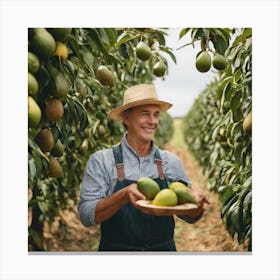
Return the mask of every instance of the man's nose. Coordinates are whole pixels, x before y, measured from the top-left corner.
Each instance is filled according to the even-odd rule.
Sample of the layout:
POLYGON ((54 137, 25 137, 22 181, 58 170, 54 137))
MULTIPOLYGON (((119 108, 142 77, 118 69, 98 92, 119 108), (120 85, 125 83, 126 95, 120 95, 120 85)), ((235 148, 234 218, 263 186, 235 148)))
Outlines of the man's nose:
POLYGON ((155 116, 151 115, 150 114, 148 121, 151 123, 156 123, 157 122, 157 118, 155 116))

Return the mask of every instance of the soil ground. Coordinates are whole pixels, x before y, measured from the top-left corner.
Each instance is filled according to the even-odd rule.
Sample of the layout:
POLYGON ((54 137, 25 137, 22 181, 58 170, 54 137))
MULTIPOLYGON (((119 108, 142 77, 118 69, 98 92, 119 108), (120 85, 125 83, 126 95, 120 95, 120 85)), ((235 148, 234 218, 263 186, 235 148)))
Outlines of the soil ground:
MULTIPOLYGON (((181 120, 176 119, 174 123, 175 130, 173 140, 167 144, 166 149, 178 155, 182 162, 188 175, 192 182, 194 188, 205 194, 210 202, 202 218, 196 224, 189 224, 175 217, 175 240, 178 252, 236 252, 247 251, 245 244, 239 245, 237 241, 232 239, 226 230, 221 218, 219 208, 218 196, 216 192, 208 190, 206 186, 207 180, 203 175, 202 170, 198 163, 193 156, 184 142, 181 127, 181 120)), ((51 228, 46 224, 44 230, 44 237, 46 241, 46 245, 47 251, 77 251, 82 252, 93 251, 97 251, 99 242, 100 232, 99 227, 94 227, 86 228, 82 226, 78 218, 77 207, 72 211, 64 211, 61 218, 67 225, 67 234, 65 235, 59 228, 59 219, 54 223, 51 228)))

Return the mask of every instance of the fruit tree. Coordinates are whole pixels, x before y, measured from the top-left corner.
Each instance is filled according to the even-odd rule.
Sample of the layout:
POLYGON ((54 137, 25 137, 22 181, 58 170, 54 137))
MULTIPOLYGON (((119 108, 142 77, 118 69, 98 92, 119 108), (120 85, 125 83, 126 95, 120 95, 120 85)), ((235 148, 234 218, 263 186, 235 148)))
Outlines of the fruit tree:
POLYGON ((199 96, 184 120, 184 127, 185 139, 191 149, 203 168, 209 180, 209 188, 218 191, 220 199, 221 215, 232 238, 237 235, 238 242, 243 243, 248 240, 248 250, 251 250, 252 226, 251 208, 252 204, 252 32, 251 28, 235 29, 207 28, 188 28, 181 30, 180 38, 191 31, 192 45, 197 41, 201 43, 194 67, 199 71, 203 73, 212 69, 217 72, 217 76, 204 90, 199 96))
MULTIPOLYGON (((74 207, 77 201, 77 195, 87 160, 90 154, 97 150, 118 143, 124 131, 122 125, 107 119, 107 112, 121 103, 123 93, 127 87, 140 83, 151 83, 154 79, 164 77, 167 72, 168 63, 161 53, 168 53, 176 64, 176 60, 171 48, 167 47, 165 40, 166 33, 164 29, 141 28, 29 28, 28 33, 28 178, 29 210, 29 250, 44 250, 43 233, 43 226, 45 222, 51 223, 60 215, 60 211, 74 207)), ((163 128, 159 127, 157 137, 159 145, 163 145, 168 139, 172 130, 171 117, 167 114, 162 114, 163 128)), ((62 233, 67 230, 63 222, 59 220, 62 233)))

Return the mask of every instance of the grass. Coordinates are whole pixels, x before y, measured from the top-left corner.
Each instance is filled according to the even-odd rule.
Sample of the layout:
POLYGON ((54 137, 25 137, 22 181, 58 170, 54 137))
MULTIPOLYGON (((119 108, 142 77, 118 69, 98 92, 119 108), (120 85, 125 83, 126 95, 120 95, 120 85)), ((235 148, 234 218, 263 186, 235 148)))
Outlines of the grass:
POLYGON ((182 119, 176 118, 175 118, 173 122, 174 130, 173 136, 171 140, 171 143, 173 147, 177 150, 181 149, 186 147, 186 144, 184 140, 184 137, 182 125, 182 119))

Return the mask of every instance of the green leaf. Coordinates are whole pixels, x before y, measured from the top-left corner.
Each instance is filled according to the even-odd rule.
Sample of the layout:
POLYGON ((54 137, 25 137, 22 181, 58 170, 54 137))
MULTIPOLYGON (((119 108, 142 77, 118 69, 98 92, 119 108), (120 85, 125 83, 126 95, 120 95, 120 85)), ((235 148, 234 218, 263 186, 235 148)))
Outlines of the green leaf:
POLYGON ((223 89, 221 100, 221 108, 223 108, 227 105, 230 100, 232 91, 232 85, 230 81, 227 83, 226 83, 223 89))
POLYGON ((233 76, 228 76, 230 77, 227 77, 220 81, 219 86, 218 84, 217 94, 217 98, 218 100, 221 99, 225 88, 230 82, 231 84, 233 80, 233 76))
POLYGON ((36 167, 35 161, 32 157, 32 159, 28 161, 28 171, 31 178, 34 178, 36 175, 37 168, 36 167))
POLYGON ((228 47, 228 45, 226 41, 224 41, 223 37, 219 36, 216 36, 216 40, 214 44, 215 48, 219 54, 224 55, 226 50, 228 47))
POLYGON ((138 35, 133 35, 130 33, 125 32, 121 34, 117 39, 115 46, 116 49, 119 49, 120 46, 125 43, 138 37, 140 36, 138 35))
POLYGON ((110 48, 111 47, 109 38, 104 28, 97 28, 96 31, 98 35, 100 42, 103 46, 106 51, 109 52, 110 48))
POLYGON ((242 106, 241 97, 242 99, 242 91, 236 91, 238 92, 233 92, 231 101, 230 105, 231 109, 234 113, 242 106))
POLYGON ((186 35, 191 29, 192 28, 185 28, 181 30, 179 34, 179 39, 180 39, 186 35))
POLYGON ((38 232, 31 228, 28 229, 29 234, 34 242, 38 248, 43 248, 43 246, 40 234, 38 232))
POLYGON ((218 157, 218 152, 215 151, 211 154, 210 159, 210 164, 213 165, 214 165, 218 157))
POLYGON ((159 49, 164 52, 168 54, 176 65, 177 62, 176 57, 172 52, 170 48, 162 46, 159 46, 159 49))
POLYGON ((117 32, 115 28, 104 28, 105 33, 106 33, 109 40, 110 45, 112 46, 116 43, 118 35, 117 36, 117 32))

